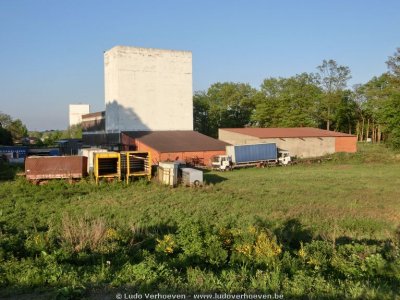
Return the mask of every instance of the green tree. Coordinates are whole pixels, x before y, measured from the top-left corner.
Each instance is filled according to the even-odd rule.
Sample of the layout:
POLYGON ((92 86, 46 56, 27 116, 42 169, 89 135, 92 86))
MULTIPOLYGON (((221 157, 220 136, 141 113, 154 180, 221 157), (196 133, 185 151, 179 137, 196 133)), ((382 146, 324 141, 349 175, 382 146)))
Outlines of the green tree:
POLYGON ((29 136, 28 135, 28 131, 26 127, 19 118, 15 120, 14 119, 8 127, 9 132, 10 131, 12 135, 14 140, 21 140, 21 138, 29 136))
POLYGON ((366 122, 368 115, 365 109, 366 98, 364 92, 363 93, 364 86, 360 84, 357 84, 353 86, 353 88, 352 97, 355 105, 354 107, 355 111, 355 115, 357 120, 356 127, 356 131, 357 139, 360 141, 364 141, 365 134, 366 122))
POLYGON ((11 133, 7 129, 3 128, 0 125, 0 145, 13 145, 13 141, 11 133))
POLYGON ((2 113, 0 113, 0 123, 1 127, 11 133, 12 139, 18 141, 22 138, 27 136, 28 135, 28 131, 26 127, 19 118, 14 120, 9 115, 2 113))
POLYGON ((256 109, 251 118, 257 126, 264 127, 294 127, 317 126, 318 119, 316 106, 321 96, 321 91, 317 84, 315 76, 311 74, 304 73, 288 78, 271 78, 265 79, 261 86, 261 91, 255 98, 257 102, 256 109))
POLYGON ((210 86, 206 93, 202 92, 194 94, 194 127, 201 132, 211 136, 216 137, 218 133, 218 128, 231 127, 243 127, 250 124, 252 114, 255 107, 254 98, 257 91, 248 84, 227 82, 223 83, 216 83, 210 86))
POLYGON ((389 56, 387 63, 388 68, 391 75, 391 92, 387 102, 385 104, 382 113, 382 117, 385 121, 387 129, 389 143, 395 148, 400 148, 400 48, 397 48, 393 56, 389 56))
POLYGON ((215 132, 215 127, 212 123, 210 119, 210 105, 209 100, 205 92, 196 92, 193 98, 194 130, 210 136, 215 132))
POLYGON ((8 128, 8 126, 12 123, 12 119, 10 115, 3 113, 0 112, 0 127, 4 128, 8 128))
POLYGON ((63 131, 57 130, 50 130, 52 131, 45 132, 43 135, 43 141, 44 145, 49 146, 53 146, 56 144, 55 142, 61 139, 63 134, 63 131))
POLYGON ((322 64, 319 66, 317 68, 319 72, 317 76, 320 86, 324 93, 319 106, 321 119, 326 123, 326 129, 330 131, 331 124, 334 118, 335 111, 340 103, 343 96, 343 92, 347 85, 347 81, 351 78, 351 73, 349 67, 345 66, 338 65, 336 61, 332 60, 323 60, 322 64))
POLYGON ((346 132, 352 134, 356 130, 356 126, 358 117, 357 112, 357 104, 354 99, 354 94, 349 90, 347 90, 342 93, 341 99, 337 107, 336 112, 334 117, 335 131, 346 132))
POLYGON ((385 131, 387 134, 389 144, 394 148, 400 149, 400 93, 397 91, 390 96, 388 100, 383 107, 382 112, 382 117, 385 123, 385 131))
POLYGON ((400 125, 399 119, 400 111, 399 99, 400 91, 398 78, 391 73, 385 73, 380 76, 372 78, 369 82, 364 85, 362 89, 366 99, 364 106, 367 118, 366 138, 371 137, 373 142, 380 142, 382 139, 387 140, 396 148, 398 144, 397 140, 400 140, 400 133, 398 129, 400 125))
POLYGON ((61 138, 66 138, 64 139, 72 138, 81 139, 82 137, 82 128, 81 124, 78 124, 70 126, 62 133, 61 138))
POLYGON ((394 52, 393 56, 389 56, 388 60, 386 62, 387 65, 390 73, 394 75, 395 77, 400 78, 400 48, 397 48, 395 54, 394 52))

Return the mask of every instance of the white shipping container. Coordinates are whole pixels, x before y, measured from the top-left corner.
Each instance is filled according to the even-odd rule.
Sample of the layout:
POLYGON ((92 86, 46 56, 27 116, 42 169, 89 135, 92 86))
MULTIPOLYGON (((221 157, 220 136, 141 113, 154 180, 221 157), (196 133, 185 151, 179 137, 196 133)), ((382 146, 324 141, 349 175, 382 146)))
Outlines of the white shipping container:
POLYGON ((87 171, 89 174, 93 172, 94 162, 94 158, 93 154, 96 153, 100 153, 109 152, 105 149, 97 148, 84 148, 79 150, 78 155, 85 156, 88 158, 87 169, 87 171))
POLYGON ((178 182, 178 178, 179 162, 159 162, 159 171, 158 169, 159 174, 158 175, 159 181, 167 185, 176 186, 178 182))

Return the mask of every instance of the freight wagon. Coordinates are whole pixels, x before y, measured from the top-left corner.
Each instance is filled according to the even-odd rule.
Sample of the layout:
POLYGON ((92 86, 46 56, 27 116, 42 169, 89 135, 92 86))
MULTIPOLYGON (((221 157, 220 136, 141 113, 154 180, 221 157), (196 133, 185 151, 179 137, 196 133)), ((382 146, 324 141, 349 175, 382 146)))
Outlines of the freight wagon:
POLYGON ((144 177, 150 180, 151 176, 151 157, 149 152, 130 151, 124 152, 108 152, 102 149, 87 149, 89 150, 80 152, 84 155, 78 156, 62 156, 58 157, 46 156, 34 156, 28 157, 25 161, 25 175, 28 180, 37 183, 44 180, 55 179, 80 179, 93 172, 97 184, 101 179, 110 180, 119 180, 124 179, 127 183, 132 179, 140 177, 144 177))
POLYGON ((27 179, 35 183, 37 183, 43 180, 54 179, 71 179, 69 180, 84 178, 87 174, 87 157, 81 156, 31 156, 26 158, 25 163, 25 174, 27 179))

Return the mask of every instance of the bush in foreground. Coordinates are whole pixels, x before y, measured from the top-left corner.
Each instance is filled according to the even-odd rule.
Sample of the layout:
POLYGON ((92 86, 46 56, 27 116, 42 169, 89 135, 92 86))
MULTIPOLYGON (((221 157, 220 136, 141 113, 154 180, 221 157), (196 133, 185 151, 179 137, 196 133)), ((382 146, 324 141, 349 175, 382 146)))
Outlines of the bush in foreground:
POLYGON ((227 224, 223 226, 209 225, 201 220, 178 223, 175 228, 164 231, 156 228, 114 228, 101 219, 64 217, 62 225, 58 231, 31 232, 18 235, 2 231, 0 263, 0 283, 3 295, 15 293, 50 291, 56 295, 73 298, 88 295, 93 288, 124 288, 141 292, 215 292, 238 293, 242 292, 269 293, 279 292, 287 297, 334 298, 390 299, 398 295, 400 282, 400 249, 397 241, 349 241, 342 243, 322 240, 300 241, 299 247, 292 247, 286 236, 274 235, 270 229, 262 226, 252 226, 244 228, 227 224))

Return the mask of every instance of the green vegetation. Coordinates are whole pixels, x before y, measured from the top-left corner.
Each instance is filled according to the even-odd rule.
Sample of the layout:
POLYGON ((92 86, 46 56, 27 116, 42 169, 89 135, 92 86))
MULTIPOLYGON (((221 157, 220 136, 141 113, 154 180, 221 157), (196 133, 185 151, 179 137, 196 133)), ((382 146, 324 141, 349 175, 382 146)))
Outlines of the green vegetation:
POLYGON ((12 145, 15 143, 25 143, 22 139, 28 137, 32 137, 37 138, 36 145, 39 146, 54 146, 57 140, 71 138, 82 138, 82 128, 81 124, 74 125, 70 126, 65 130, 52 130, 43 132, 37 131, 30 131, 29 133, 26 127, 19 118, 13 120, 11 116, 4 113, 0 112, 0 145, 12 145))
POLYGON ((53 130, 41 132, 39 131, 30 131, 28 136, 32 137, 37 138, 36 146, 55 146, 57 141, 61 139, 65 139, 74 138, 81 139, 82 137, 82 127, 80 123, 76 125, 69 126, 66 130, 53 130))
POLYGON ((28 132, 27 128, 26 127, 22 122, 20 119, 14 119, 14 120, 8 115, 1 112, 0 113, 0 145, 13 145, 13 141, 18 141, 22 138, 27 136, 28 132))
POLYGON ((94 297, 98 293, 112 295, 124 289, 141 292, 171 292, 281 293, 288 299, 298 298, 361 299, 392 299, 400 296, 400 260, 399 211, 400 155, 378 145, 360 145, 360 152, 355 154, 336 154, 321 164, 300 164, 293 166, 261 169, 253 168, 221 173, 209 172, 204 175, 209 184, 201 188, 178 187, 174 189, 151 182, 139 181, 130 185, 122 183, 104 183, 97 186, 90 180, 72 184, 56 180, 42 186, 31 185, 22 178, 0 183, 0 296, 29 295, 66 298, 94 297))
POLYGON ((0 182, 3 180, 10 180, 15 179, 17 172, 22 170, 22 166, 10 164, 0 157, 0 182))
POLYGON ((335 60, 323 60, 322 64, 317 67, 317 73, 304 73, 285 78, 265 78, 258 91, 247 84, 227 82, 223 83, 216 83, 210 86, 207 91, 199 91, 194 96, 194 129, 202 133, 216 137, 218 128, 237 127, 302 127, 309 126, 350 133, 357 135, 359 141, 365 141, 371 139, 373 143, 386 142, 394 148, 400 148, 400 52, 400 47, 395 54, 387 59, 388 72, 373 78, 364 85, 355 85, 352 90, 347 88, 347 83, 351 76, 349 67, 339 65, 335 60))

